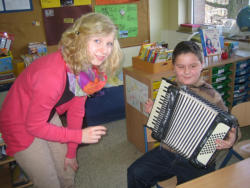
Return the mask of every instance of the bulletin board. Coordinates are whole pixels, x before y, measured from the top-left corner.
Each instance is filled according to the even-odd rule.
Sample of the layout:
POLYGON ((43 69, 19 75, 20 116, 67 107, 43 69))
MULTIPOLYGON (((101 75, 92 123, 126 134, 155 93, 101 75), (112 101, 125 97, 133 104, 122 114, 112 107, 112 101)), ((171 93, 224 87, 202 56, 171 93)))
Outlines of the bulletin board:
POLYGON ((31 11, 33 7, 32 6, 32 0, 0 0, 0 13, 10 12, 27 11, 31 11))
MULTIPOLYGON (((0 13, 0 31, 10 33, 15 35, 15 37, 12 48, 12 53, 15 59, 20 59, 20 54, 27 54, 27 46, 29 42, 42 42, 46 41, 46 36, 41 5, 39 0, 32 0, 33 11, 5 13, 0 13)), ((148 0, 141 0, 133 2, 136 3, 138 8, 138 35, 134 37, 123 38, 119 39, 121 47, 125 47, 136 46, 140 45, 146 41, 150 41, 149 22, 149 5, 148 0)), ((57 49, 57 45, 48 46, 48 52, 52 52, 57 49)), ((92 7, 94 11, 95 0, 92 0, 92 7)))
MULTIPOLYGON (((131 3, 133 4, 137 4, 137 10, 138 16, 137 14, 138 22, 138 31, 137 36, 133 37, 124 38, 120 38, 119 40, 121 47, 127 47, 136 46, 140 45, 146 41, 149 42, 150 40, 150 32, 149 13, 149 4, 148 0, 141 0, 131 3)), ((93 10, 95 10, 95 7, 93 7, 93 10)))
POLYGON ((40 1, 36 0, 32 0, 33 10, 31 11, 20 12, 4 13, 0 13, 0 31, 9 33, 14 34, 14 39, 12 49, 12 53, 14 57, 14 61, 16 59, 21 59, 20 56, 22 54, 27 54, 28 50, 27 46, 29 42, 42 42, 46 41, 45 34, 45 32, 42 19, 42 11, 40 3, 40 1))
POLYGON ((138 6, 138 35, 137 37, 123 38, 119 40, 120 43, 122 47, 136 46, 140 45, 145 42, 145 41, 150 42, 150 34, 149 11, 149 5, 148 0, 139 0, 141 1, 137 2, 138 6))

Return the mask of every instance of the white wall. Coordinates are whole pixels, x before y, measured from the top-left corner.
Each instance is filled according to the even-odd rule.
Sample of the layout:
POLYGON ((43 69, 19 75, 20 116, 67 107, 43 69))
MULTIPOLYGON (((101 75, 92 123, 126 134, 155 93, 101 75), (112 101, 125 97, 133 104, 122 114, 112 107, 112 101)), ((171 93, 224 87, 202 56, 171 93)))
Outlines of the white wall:
MULTIPOLYGON (((164 40, 161 35, 161 32, 162 30, 167 28, 167 13, 166 15, 167 3, 169 1, 163 0, 149 0, 150 27, 150 40, 151 42, 156 41, 160 41, 164 40)), ((123 67, 132 66, 132 57, 138 55, 140 48, 140 46, 134 46, 136 47, 132 47, 124 48, 122 49, 124 53, 125 59, 124 57, 123 67)))
MULTIPOLYGON (((164 41, 168 43, 170 49, 173 49, 177 43, 183 40, 187 40, 189 34, 182 33, 178 32, 175 31, 177 30, 167 30, 169 22, 168 16, 173 16, 168 14, 168 11, 172 9, 170 8, 175 8, 173 2, 170 2, 174 0, 149 0, 150 28, 150 40, 151 42, 156 41, 164 41)), ((140 46, 137 46, 133 47, 123 48, 124 56, 125 56, 123 64, 124 67, 131 66, 132 66, 132 58, 133 56, 137 56, 139 52, 140 46)), ((186 14, 184 10, 184 7, 188 5, 185 3, 183 3, 187 0, 177 0, 179 1, 179 5, 178 10, 179 8, 183 15, 179 17, 185 17, 184 14, 186 14)), ((178 18, 179 22, 181 18, 178 18)))
POLYGON ((161 32, 161 36, 162 40, 165 40, 169 45, 169 49, 174 49, 175 45, 181 41, 187 40, 187 38, 191 35, 189 34, 177 32, 174 30, 162 30, 161 32))

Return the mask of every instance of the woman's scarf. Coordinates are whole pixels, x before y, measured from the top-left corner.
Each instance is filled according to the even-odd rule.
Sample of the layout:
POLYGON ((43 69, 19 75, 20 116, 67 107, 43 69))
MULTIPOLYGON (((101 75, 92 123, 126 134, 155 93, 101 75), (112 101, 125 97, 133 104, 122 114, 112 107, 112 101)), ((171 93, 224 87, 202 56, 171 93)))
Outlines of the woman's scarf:
POLYGON ((69 68, 67 68, 67 72, 69 81, 69 87, 70 91, 74 93, 76 97, 77 96, 85 96, 94 94, 94 93, 99 91, 104 87, 106 83, 107 77, 103 72, 99 72, 97 68, 95 67, 91 67, 93 68, 89 68, 88 71, 84 72, 80 72, 80 74, 76 76, 73 72, 71 72, 69 68))

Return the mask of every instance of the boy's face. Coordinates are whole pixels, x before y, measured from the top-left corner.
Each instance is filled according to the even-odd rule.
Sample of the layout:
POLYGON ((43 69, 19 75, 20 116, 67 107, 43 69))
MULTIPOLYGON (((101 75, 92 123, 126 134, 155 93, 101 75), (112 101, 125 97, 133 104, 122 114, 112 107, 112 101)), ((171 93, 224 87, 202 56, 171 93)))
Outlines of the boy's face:
POLYGON ((196 83, 199 79, 202 69, 202 64, 195 54, 191 53, 187 53, 185 54, 181 54, 177 56, 176 61, 174 66, 174 70, 176 74, 177 79, 181 84, 186 85, 191 85, 196 83))

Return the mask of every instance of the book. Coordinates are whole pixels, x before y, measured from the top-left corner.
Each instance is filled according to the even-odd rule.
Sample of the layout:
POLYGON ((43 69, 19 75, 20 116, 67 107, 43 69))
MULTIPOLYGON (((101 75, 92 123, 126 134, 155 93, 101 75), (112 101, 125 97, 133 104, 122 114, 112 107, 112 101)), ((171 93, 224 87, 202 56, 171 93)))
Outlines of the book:
POLYGON ((143 60, 145 60, 147 57, 149 48, 155 45, 155 43, 144 43, 146 44, 142 44, 140 50, 139 49, 139 53, 138 57, 143 60))
POLYGON ((221 53, 221 48, 220 39, 219 30, 215 28, 210 28, 206 29, 200 29, 199 31, 201 39, 201 42, 204 54, 205 57, 217 55, 220 55, 221 53))
POLYGON ((165 48, 161 49, 158 51, 158 54, 154 62, 155 63, 165 62, 166 61, 172 59, 172 56, 173 50, 163 49, 165 48))
POLYGON ((13 72, 10 73, 0 74, 0 88, 1 86, 0 91, 6 90, 4 89, 9 89, 9 88, 13 82, 14 82, 16 78, 13 72))
POLYGON ((154 42, 152 43, 148 43, 142 44, 138 55, 139 59, 152 63, 165 61, 163 60, 166 59, 166 60, 172 57, 172 55, 171 50, 168 50, 168 43, 162 42, 154 42), (164 55, 163 53, 164 51, 164 55))
POLYGON ((150 47, 149 50, 149 52, 147 56, 147 61, 150 62, 150 60, 155 50, 155 47, 150 47))
POLYGON ((0 74, 0 81, 14 78, 16 77, 14 75, 13 72, 10 73, 0 74))

